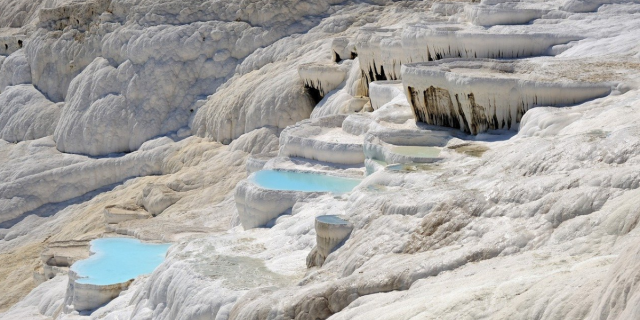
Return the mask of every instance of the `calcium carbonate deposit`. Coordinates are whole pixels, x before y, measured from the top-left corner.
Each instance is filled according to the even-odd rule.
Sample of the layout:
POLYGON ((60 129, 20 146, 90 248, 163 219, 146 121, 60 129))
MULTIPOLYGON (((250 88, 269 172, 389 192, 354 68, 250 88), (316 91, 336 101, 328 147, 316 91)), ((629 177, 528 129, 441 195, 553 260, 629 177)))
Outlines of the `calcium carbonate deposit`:
POLYGON ((357 319, 640 320, 640 0, 401 0, 0 0, 0 319, 111 320, 276 320, 357 319))

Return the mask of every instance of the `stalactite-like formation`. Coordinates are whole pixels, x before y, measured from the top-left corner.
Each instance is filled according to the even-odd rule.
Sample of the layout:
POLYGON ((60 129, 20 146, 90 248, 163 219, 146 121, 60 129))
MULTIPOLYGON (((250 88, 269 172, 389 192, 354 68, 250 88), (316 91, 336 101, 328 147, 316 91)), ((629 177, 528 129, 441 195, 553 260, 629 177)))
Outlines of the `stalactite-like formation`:
POLYGON ((611 88, 611 84, 557 83, 519 79, 511 73, 516 61, 502 60, 443 60, 439 62, 416 63, 403 66, 403 82, 417 121, 435 125, 456 128, 471 134, 477 134, 488 130, 515 129, 525 112, 538 105, 564 106, 582 102, 609 94, 611 88))

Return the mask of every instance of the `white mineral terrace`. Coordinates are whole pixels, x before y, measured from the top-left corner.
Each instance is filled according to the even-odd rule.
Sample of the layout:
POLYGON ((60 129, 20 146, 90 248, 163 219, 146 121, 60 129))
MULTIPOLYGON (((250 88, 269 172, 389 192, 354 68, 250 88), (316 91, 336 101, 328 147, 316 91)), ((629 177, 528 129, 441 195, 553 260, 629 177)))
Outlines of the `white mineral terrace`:
POLYGON ((346 240, 353 229, 353 225, 339 216, 333 215, 323 215, 315 218, 316 246, 307 258, 307 266, 321 266, 324 262, 329 254, 337 247, 346 240))
POLYGON ((59 274, 67 274, 70 266, 76 261, 87 258, 89 254, 88 249, 89 244, 88 241, 60 241, 50 243, 44 251, 39 255, 42 262, 42 270, 38 270, 34 271, 34 279, 43 282, 53 278, 59 274))
POLYGON ((314 198, 326 193, 338 194, 351 191, 361 180, 356 179, 329 175, 315 171, 308 171, 262 170, 252 174, 249 178, 240 182, 235 189, 234 197, 240 222, 245 230, 259 227, 272 226, 278 216, 289 212, 296 203, 303 200, 314 198))
POLYGON ((536 106, 563 106, 576 104, 608 95, 612 89, 612 83, 549 82, 523 79, 524 75, 514 72, 514 66, 519 62, 506 60, 472 60, 466 59, 456 60, 450 59, 441 61, 403 65, 403 84, 418 121, 434 125, 457 128, 467 133, 476 134, 487 130, 502 129, 516 129, 524 113, 536 106))
POLYGON ((105 285, 98 285, 86 283, 82 283, 76 282, 79 278, 76 272, 69 270, 69 282, 67 291, 68 293, 66 304, 74 307, 72 309, 79 311, 92 311, 114 299, 119 296, 122 291, 127 289, 133 281, 133 279, 124 282, 105 285))
POLYGON ((351 134, 342 130, 341 126, 347 115, 336 115, 301 122, 284 130, 280 137, 280 149, 279 156, 286 157, 300 157, 308 159, 339 164, 353 165, 362 164, 364 160, 364 155, 362 149, 363 137, 351 134))
POLYGON ((394 132, 376 133, 370 133, 365 136, 364 148, 364 152, 367 159, 376 160, 386 164, 411 163, 428 163, 441 161, 440 153, 441 147, 445 145, 452 137, 447 131, 432 131, 428 130, 414 131, 399 131, 394 132))
POLYGON ((235 187, 234 199, 238 213, 239 220, 244 230, 260 227, 268 226, 274 219, 290 210, 297 201, 317 195, 303 192, 265 189, 261 187, 249 180, 243 180, 235 187))
POLYGON ((340 62, 341 60, 354 59, 357 55, 354 40, 346 37, 338 37, 333 39, 332 44, 332 60, 335 62, 340 62))
POLYGON ((373 110, 376 110, 400 96, 404 96, 402 81, 398 80, 392 80, 388 81, 375 81, 369 84, 369 96, 373 110))
POLYGON ((463 2, 453 2, 443 1, 441 2, 436 2, 432 4, 431 9, 433 13, 438 15, 447 17, 452 16, 459 13, 464 12, 466 4, 463 2))
POLYGON ((640 0, 109 0, 0 0, 0 320, 467 320, 640 320, 640 5, 640 0))
POLYGON ((402 44, 405 54, 404 62, 424 62, 449 58, 520 58, 545 55, 553 55, 552 46, 582 39, 578 36, 561 33, 550 33, 534 32, 518 28, 504 29, 501 34, 482 29, 478 30, 474 29, 470 30, 463 25, 433 25, 419 23, 421 24, 411 24, 405 27, 402 34, 402 44))
POLYGON ((344 80, 346 76, 346 71, 337 64, 321 64, 311 63, 301 65, 298 69, 299 76, 303 80, 305 87, 307 87, 317 91, 321 99, 329 92, 339 86, 344 80))
POLYGON ((356 40, 356 48, 358 52, 359 63, 363 78, 366 79, 367 84, 373 81, 388 80, 394 80, 399 79, 400 75, 399 71, 403 56, 402 45, 400 38, 401 29, 379 28, 370 28, 361 28, 358 36, 356 40))
POLYGON ((68 274, 69 280, 66 292, 65 302, 66 308, 72 308, 78 311, 93 311, 117 297, 122 291, 127 289, 138 275, 150 273, 163 261, 170 244, 155 244, 143 243, 135 238, 99 238, 91 241, 91 257, 75 262, 71 267, 68 274))
POLYGON ((544 9, 524 8, 518 7, 519 3, 517 2, 508 2, 495 5, 487 5, 469 6, 465 7, 465 12, 468 18, 473 24, 481 26, 508 25, 526 24, 533 20, 540 18, 549 11, 544 9))
MULTIPOLYGON (((583 39, 581 35, 562 32, 548 32, 544 25, 504 26, 498 29, 486 29, 455 23, 437 17, 417 23, 412 23, 396 28, 381 28, 365 27, 361 28, 355 43, 362 75, 368 85, 373 81, 390 80, 398 80, 402 78, 400 69, 402 64, 424 62, 449 58, 518 58, 545 55, 555 55, 565 49, 564 44, 583 39)), ((467 6, 471 12, 471 18, 476 19, 476 15, 493 17, 497 13, 516 18, 512 24, 521 24, 516 19, 521 13, 528 17, 533 14, 532 19, 541 18, 540 10, 516 9, 509 7, 489 7, 490 12, 485 12, 484 6, 467 6)), ((460 7, 457 3, 454 7, 460 7)))

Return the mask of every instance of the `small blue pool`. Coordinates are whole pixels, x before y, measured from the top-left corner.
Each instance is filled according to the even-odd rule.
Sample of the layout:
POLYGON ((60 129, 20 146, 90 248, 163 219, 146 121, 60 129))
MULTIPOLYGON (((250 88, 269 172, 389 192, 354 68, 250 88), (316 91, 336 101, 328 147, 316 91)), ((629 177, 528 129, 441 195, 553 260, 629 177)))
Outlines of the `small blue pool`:
POLYGON ((316 219, 318 221, 326 224, 341 225, 347 225, 348 223, 347 221, 335 215, 324 215, 320 216, 317 216, 316 219))
POLYGON ((349 192, 359 184, 362 180, 358 179, 331 176, 323 174, 306 172, 280 171, 272 170, 262 170, 253 174, 250 178, 253 182, 266 189, 311 192, 321 192, 344 193, 349 192))
POLYGON ((124 282, 143 274, 150 274, 164 259, 167 251, 171 244, 159 244, 143 243, 137 239, 125 238, 102 238, 91 241, 91 250, 94 254, 88 258, 77 262, 72 265, 71 269, 77 273, 80 278, 76 282, 81 283, 99 285, 106 285, 124 282))

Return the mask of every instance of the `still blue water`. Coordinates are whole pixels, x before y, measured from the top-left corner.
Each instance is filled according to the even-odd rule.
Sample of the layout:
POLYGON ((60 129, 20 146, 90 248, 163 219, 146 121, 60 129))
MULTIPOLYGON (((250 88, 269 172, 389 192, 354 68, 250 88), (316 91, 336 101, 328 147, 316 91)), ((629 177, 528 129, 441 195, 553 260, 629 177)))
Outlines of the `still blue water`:
POLYGON ((77 262, 72 265, 71 269, 77 273, 83 279, 78 279, 77 283, 82 283, 100 285, 106 285, 124 282, 143 274, 149 274, 164 260, 166 252, 171 244, 159 244, 143 243, 137 239, 125 238, 102 238, 91 241, 91 251, 95 253, 88 258, 77 262))
POLYGON ((285 171, 266 170, 262 170, 253 174, 251 178, 253 182, 266 189, 279 190, 285 190, 311 192, 322 192, 345 193, 350 191, 362 181, 360 179, 346 178, 314 173, 285 171))

